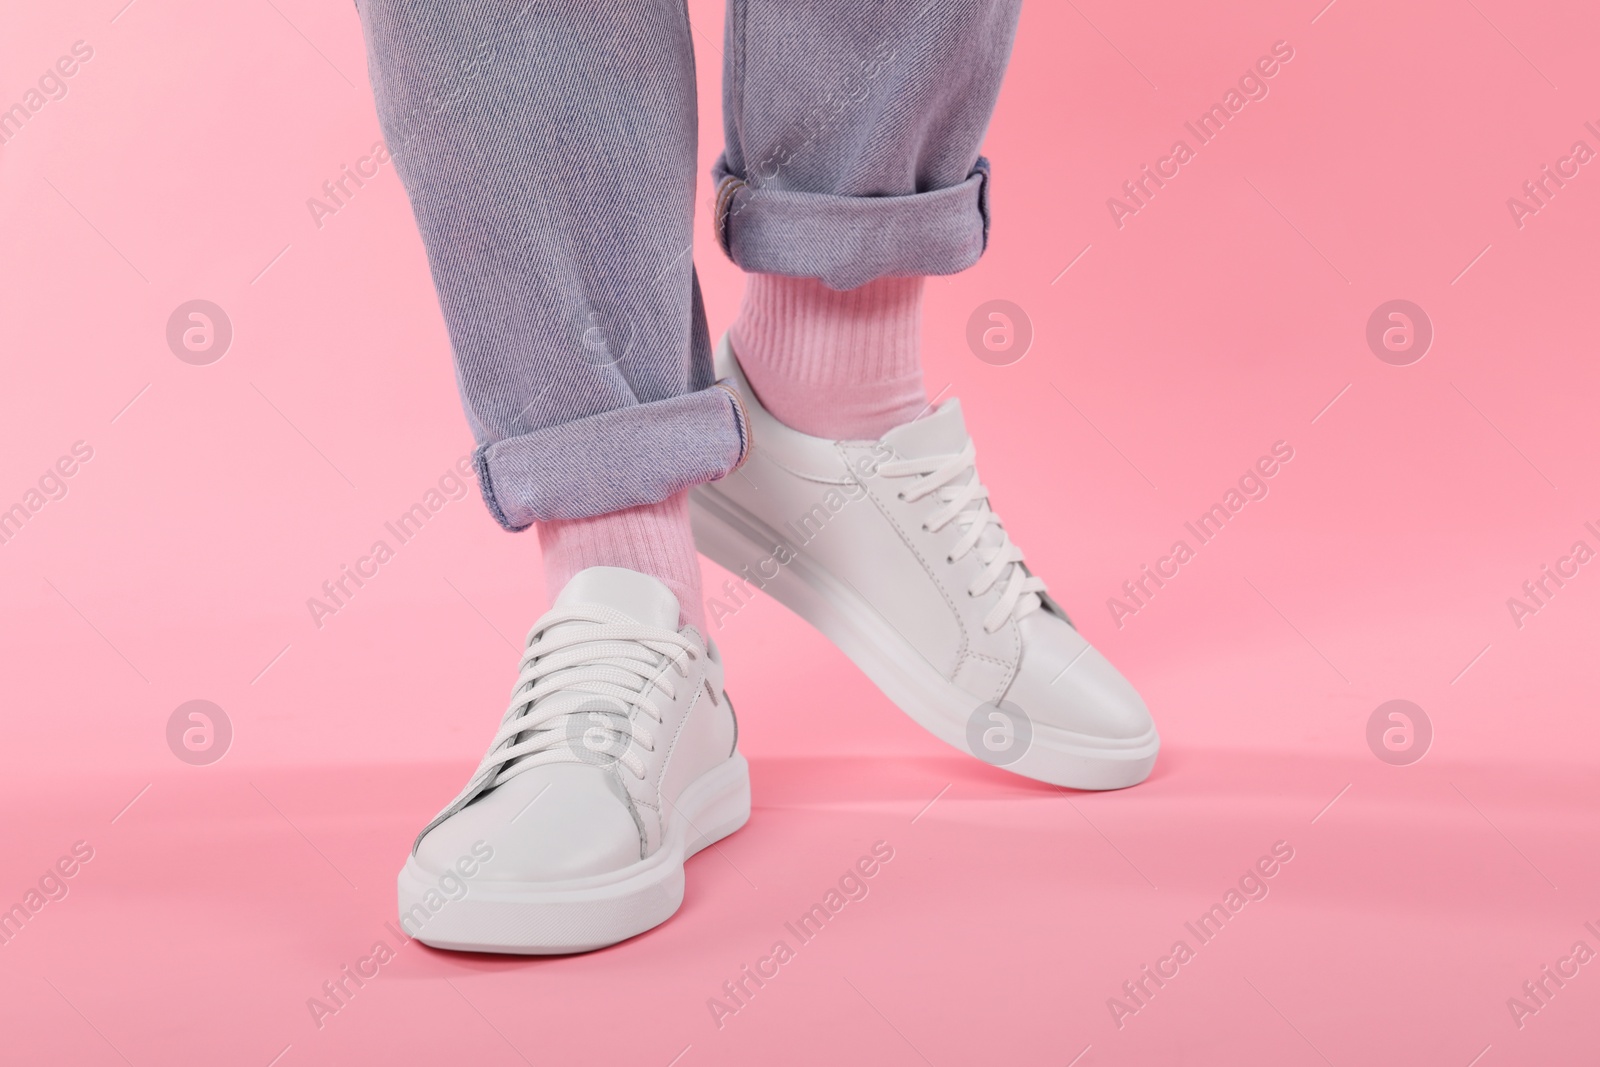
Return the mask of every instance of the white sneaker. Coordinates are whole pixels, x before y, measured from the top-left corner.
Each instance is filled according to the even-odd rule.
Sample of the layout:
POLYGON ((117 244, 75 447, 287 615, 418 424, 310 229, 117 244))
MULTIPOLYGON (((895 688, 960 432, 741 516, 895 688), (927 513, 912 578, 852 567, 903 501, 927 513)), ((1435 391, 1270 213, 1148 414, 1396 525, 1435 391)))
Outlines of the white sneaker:
MULTIPOLYGON (((748 460, 736 474, 691 490, 691 512, 698 549, 750 585, 762 588, 827 635, 899 707, 942 740, 994 764, 1042 781, 1083 789, 1123 788, 1145 780, 1153 768, 1160 741, 1145 704, 1130 684, 1077 632, 1026 565, 995 515, 974 468, 974 450, 955 399, 874 441, 836 441, 808 436, 785 426, 760 406, 725 336, 717 351, 717 376, 736 382, 748 416, 752 444, 748 460)), ((708 603, 713 625, 747 593, 734 586, 727 601, 714 597, 708 603)))
POLYGON ((682 904, 685 858, 742 827, 751 811, 747 763, 736 750, 737 722, 723 689, 723 667, 715 648, 691 627, 677 628, 679 604, 669 589, 652 577, 622 568, 596 567, 577 573, 530 633, 510 705, 486 755, 463 792, 421 832, 398 878, 400 921, 407 934, 438 948, 528 954, 580 953, 613 944, 663 923, 682 904))

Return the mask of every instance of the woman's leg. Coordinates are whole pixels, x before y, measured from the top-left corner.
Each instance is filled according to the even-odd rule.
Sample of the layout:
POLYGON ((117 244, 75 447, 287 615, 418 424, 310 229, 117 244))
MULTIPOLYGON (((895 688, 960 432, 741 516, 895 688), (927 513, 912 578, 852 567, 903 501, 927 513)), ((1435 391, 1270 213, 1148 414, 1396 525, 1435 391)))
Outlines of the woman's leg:
POLYGON ((549 521, 537 524, 548 592, 553 598, 578 572, 594 566, 619 566, 650 575, 663 582, 679 601, 681 623, 693 625, 702 635, 706 633, 699 561, 690 528, 686 491, 680 491, 660 502, 586 518, 549 521))
MULTIPOLYGON (((730 0, 725 97, 728 148, 718 167, 717 224, 722 247, 751 275, 740 316, 717 360, 744 390, 754 438, 748 476, 699 487, 691 494, 696 527, 705 554, 814 622, 904 711, 945 741, 1020 774, 1075 788, 1121 788, 1145 779, 1153 767, 1160 739, 1139 694, 1071 625, 989 504, 959 401, 948 401, 926 415, 918 364, 921 275, 951 273, 974 263, 986 244, 988 164, 977 155, 1008 59, 1019 0, 889 0, 870 6, 835 0, 730 0)), ((714 599, 708 611, 718 621, 727 609, 714 599)))
POLYGON ((528 634, 511 703, 468 785, 419 834, 398 879, 400 921, 410 935, 440 948, 527 953, 583 952, 634 936, 672 915, 683 895, 685 855, 736 830, 749 816, 749 784, 719 655, 707 638, 680 625, 700 622, 699 570, 685 509, 685 488, 728 473, 748 451, 744 411, 733 389, 713 386, 708 337, 691 258, 696 102, 689 28, 682 0, 361 0, 380 119, 415 210, 449 331, 464 405, 478 441, 478 477, 491 512, 508 529, 538 523, 553 604, 528 634), (445 901, 438 888, 475 876, 474 891, 445 901))
POLYGON ((751 273, 747 278, 740 311, 730 330, 731 340, 755 392, 779 421, 808 435, 838 439, 877 439, 892 428, 913 419, 927 407, 920 352, 923 277, 883 277, 852 290, 834 291, 815 279, 751 273))
POLYGON ((476 438, 478 474, 490 510, 508 530, 541 523, 552 596, 572 571, 600 563, 650 572, 673 588, 690 619, 700 611, 699 574, 681 498, 685 487, 728 473, 745 453, 744 428, 733 396, 712 386, 709 340, 690 253, 696 154, 696 99, 690 30, 682 0, 535 3, 528 0, 360 0, 382 130, 413 205, 449 331, 463 403, 476 438))
POLYGON ((730 336, 753 388, 773 415, 797 430, 827 438, 873 439, 916 416, 926 405, 920 366, 921 275, 954 273, 977 260, 987 233, 987 164, 977 156, 1008 60, 1020 0, 895 0, 875 5, 825 2, 797 5, 775 0, 730 0, 724 94, 727 151, 719 164, 719 237, 735 261, 750 272, 742 306, 730 336))

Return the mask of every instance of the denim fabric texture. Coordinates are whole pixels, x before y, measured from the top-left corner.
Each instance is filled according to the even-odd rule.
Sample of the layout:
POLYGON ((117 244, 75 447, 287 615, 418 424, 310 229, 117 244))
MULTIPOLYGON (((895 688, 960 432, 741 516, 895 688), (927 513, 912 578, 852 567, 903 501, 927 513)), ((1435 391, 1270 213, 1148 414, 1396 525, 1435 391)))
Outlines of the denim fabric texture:
MULTIPOLYGON (((463 406, 477 442, 477 471, 489 510, 508 529, 654 503, 682 489, 728 475, 749 451, 746 426, 735 396, 712 381, 711 345, 692 251, 697 125, 692 33, 682 0, 363 0, 360 5, 380 126, 413 207, 450 338, 463 406)), ((883 275, 948 274, 975 263, 988 240, 989 167, 978 155, 1010 52, 1021 0, 729 0, 724 53, 725 150, 714 171, 717 241, 745 271, 818 278, 835 289, 854 288, 883 275)))

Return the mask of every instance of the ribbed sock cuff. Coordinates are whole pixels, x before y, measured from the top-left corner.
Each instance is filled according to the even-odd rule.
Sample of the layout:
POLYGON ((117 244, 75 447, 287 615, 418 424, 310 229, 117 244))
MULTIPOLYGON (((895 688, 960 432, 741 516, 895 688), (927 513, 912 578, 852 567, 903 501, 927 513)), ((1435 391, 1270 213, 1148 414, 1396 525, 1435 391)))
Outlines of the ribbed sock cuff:
POLYGON ((741 310, 729 333, 741 365, 763 405, 781 422, 806 434, 835 439, 874 439, 917 416, 927 404, 921 369, 921 311, 924 282, 923 277, 883 277, 851 291, 832 290, 815 279, 748 274, 741 310))
POLYGON ((687 492, 682 490, 660 502, 586 518, 537 523, 546 578, 547 592, 552 601, 577 572, 595 566, 623 567, 650 575, 665 583, 680 602, 680 624, 692 624, 702 635, 706 634, 700 568, 690 525, 687 492))

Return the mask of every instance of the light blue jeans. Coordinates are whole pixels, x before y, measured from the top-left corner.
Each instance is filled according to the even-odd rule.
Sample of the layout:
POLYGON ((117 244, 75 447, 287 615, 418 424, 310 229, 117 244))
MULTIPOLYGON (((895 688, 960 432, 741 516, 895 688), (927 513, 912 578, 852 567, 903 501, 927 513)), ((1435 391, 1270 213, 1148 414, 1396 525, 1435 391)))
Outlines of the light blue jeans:
MULTIPOLYGON (((741 462, 750 442, 738 400, 712 381, 711 346, 691 250, 697 130, 693 44, 684 0, 360 0, 379 119, 417 218, 452 343, 460 392, 475 437, 477 474, 492 514, 508 529, 657 502, 686 487, 725 476, 741 462)), ((853 288, 884 275, 952 274, 976 262, 988 239, 989 166, 978 154, 1011 50, 1020 0, 729 0, 724 45, 725 150, 714 169, 716 232, 723 250, 745 271, 815 278, 836 289, 853 288)))

